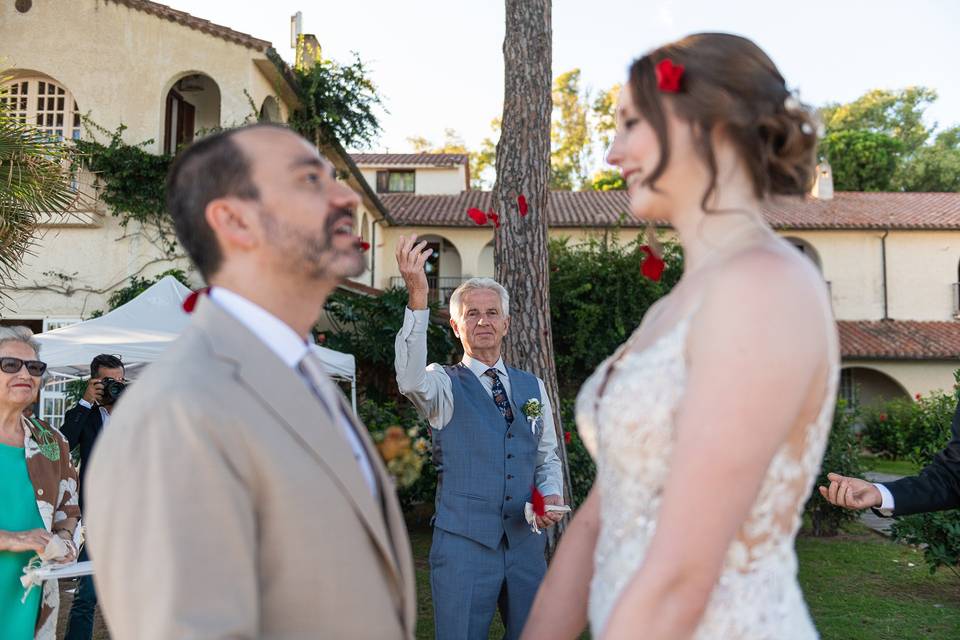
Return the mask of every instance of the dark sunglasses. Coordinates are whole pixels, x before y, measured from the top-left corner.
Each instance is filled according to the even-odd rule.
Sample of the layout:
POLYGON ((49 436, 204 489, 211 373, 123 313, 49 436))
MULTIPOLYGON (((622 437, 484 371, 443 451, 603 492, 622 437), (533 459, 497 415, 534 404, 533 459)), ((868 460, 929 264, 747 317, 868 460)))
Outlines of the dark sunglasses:
POLYGON ((38 360, 24 360, 14 357, 0 357, 0 371, 10 374, 18 373, 22 367, 26 367, 27 371, 31 376, 38 377, 43 375, 47 368, 47 364, 38 360))

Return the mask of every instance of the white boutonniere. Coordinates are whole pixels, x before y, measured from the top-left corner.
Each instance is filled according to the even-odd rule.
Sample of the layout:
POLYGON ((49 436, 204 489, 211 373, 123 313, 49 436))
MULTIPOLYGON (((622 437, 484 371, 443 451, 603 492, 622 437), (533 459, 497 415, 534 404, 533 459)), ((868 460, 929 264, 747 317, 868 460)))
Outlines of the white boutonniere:
POLYGON ((536 429, 537 421, 542 418, 543 405, 540 401, 534 398, 531 398, 524 403, 522 410, 527 419, 530 424, 532 433, 536 434, 536 429))

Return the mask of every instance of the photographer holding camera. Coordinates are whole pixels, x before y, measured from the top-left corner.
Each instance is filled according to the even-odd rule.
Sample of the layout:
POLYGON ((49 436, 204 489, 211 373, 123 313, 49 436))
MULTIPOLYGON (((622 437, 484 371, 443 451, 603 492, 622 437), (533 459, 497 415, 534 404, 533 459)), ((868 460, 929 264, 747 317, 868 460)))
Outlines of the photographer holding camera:
MULTIPOLYGON (((90 378, 83 396, 75 407, 66 412, 61 432, 68 440, 71 450, 79 446, 80 463, 79 476, 81 515, 83 510, 85 488, 84 481, 87 465, 97 439, 101 432, 108 424, 113 407, 126 385, 124 367, 119 357, 107 354, 100 354, 93 359, 90 366, 90 378)), ((71 611, 65 640, 90 640, 93 631, 94 615, 97 599, 92 577, 84 576, 79 579, 71 611)), ((85 547, 80 554, 79 561, 88 560, 85 547)))

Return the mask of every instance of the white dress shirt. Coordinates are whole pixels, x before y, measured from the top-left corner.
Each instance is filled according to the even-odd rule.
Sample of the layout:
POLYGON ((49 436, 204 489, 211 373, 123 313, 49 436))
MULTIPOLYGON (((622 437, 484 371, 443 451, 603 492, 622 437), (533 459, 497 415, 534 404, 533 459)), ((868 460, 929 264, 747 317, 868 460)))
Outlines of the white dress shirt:
POLYGON ((893 511, 895 507, 894 504, 894 499, 892 494, 889 489, 882 484, 878 483, 873 483, 874 485, 879 491, 882 497, 882 505, 877 509, 884 510, 893 511))
MULTIPOLYGON (((395 344, 395 365, 400 392, 409 399, 434 429, 440 430, 452 419, 454 412, 452 382, 443 367, 437 363, 426 365, 427 351, 426 331, 429 318, 429 310, 411 310, 406 307, 403 326, 397 336, 395 344)), ((542 380, 538 379, 542 406, 543 434, 538 447, 535 480, 538 490, 544 495, 563 495, 562 467, 557 452, 557 438, 551 405, 542 380)), ((483 374, 491 367, 465 354, 462 361, 474 374, 492 399, 493 378, 483 374)), ((501 358, 494 366, 508 396, 511 392, 510 379, 506 368, 501 358)), ((524 419, 522 415, 515 419, 524 419)))
MULTIPOLYGON (((295 371, 304 381, 312 392, 310 382, 299 372, 298 365, 310 349, 315 347, 280 319, 245 298, 222 287, 212 287, 209 295, 215 303, 241 323, 262 341, 287 366, 295 371)), ((338 406, 327 406, 332 416, 338 416, 338 425, 351 448, 365 480, 373 494, 377 496, 377 481, 365 449, 351 424, 338 406)))

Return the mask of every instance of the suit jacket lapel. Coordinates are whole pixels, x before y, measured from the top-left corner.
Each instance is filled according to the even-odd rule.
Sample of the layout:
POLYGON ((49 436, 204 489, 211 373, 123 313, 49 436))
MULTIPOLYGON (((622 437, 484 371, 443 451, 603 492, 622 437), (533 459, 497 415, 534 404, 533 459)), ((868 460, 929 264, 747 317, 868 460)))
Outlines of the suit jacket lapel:
MULTIPOLYGON (((251 332, 206 297, 200 297, 193 320, 206 335, 216 356, 235 364, 237 381, 252 395, 268 408, 282 427, 317 459, 318 463, 329 471, 329 475, 351 502, 384 556, 398 583, 402 585, 393 548, 390 543, 383 515, 357 465, 352 451, 339 425, 332 422, 325 407, 297 372, 290 369, 251 332)), ((375 467, 379 461, 377 451, 367 446, 368 455, 375 467)), ((363 440, 367 430, 360 425, 356 430, 363 440)))

